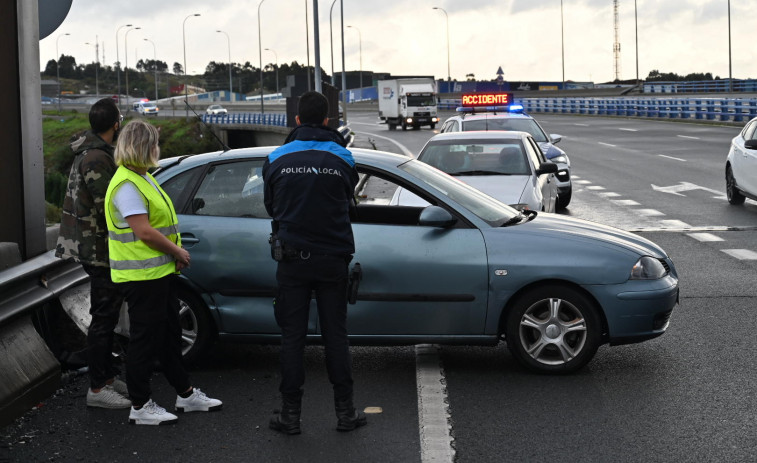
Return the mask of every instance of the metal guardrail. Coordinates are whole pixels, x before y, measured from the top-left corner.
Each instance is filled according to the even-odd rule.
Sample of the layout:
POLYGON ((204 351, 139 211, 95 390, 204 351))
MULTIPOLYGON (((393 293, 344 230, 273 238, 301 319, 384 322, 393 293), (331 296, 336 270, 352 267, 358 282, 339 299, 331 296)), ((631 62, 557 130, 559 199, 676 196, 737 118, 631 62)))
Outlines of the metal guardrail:
MULTIPOLYGON (((633 117, 668 119, 686 119, 708 121, 744 122, 757 116, 757 99, 711 98, 525 98, 515 101, 524 105, 524 110, 529 113, 576 114, 589 115, 633 117)), ((439 109, 454 109, 461 105, 460 99, 453 100, 440 100, 439 109)))
POLYGON ((0 272, 0 325, 4 325, 57 298, 68 289, 83 283, 87 281, 89 277, 80 265, 72 261, 65 261, 55 257, 53 251, 49 251, 41 255, 23 262, 0 272))

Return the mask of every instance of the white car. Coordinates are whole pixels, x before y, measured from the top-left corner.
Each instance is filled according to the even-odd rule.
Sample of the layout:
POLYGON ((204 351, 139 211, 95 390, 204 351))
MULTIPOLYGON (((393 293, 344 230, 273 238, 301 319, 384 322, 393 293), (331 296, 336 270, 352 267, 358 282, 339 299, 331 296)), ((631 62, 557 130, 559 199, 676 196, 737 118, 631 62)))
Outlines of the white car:
POLYGON ((152 115, 157 116, 159 113, 159 109, 155 102, 145 101, 141 101, 143 102, 138 102, 133 104, 133 109, 137 111, 138 114, 143 115, 152 115))
POLYGON ((757 201, 757 118, 753 118, 745 126, 738 136, 733 138, 727 158, 725 172, 727 198, 730 204, 737 205, 744 204, 746 197, 757 201))
MULTIPOLYGON (((418 156, 419 160, 455 177, 494 198, 517 209, 548 212, 555 212, 557 193, 557 182, 554 175, 559 170, 556 164, 547 160, 536 142, 530 134, 523 132, 474 131, 439 134, 431 138, 423 148, 418 156)), ((409 192, 397 190, 391 204, 420 206, 421 199, 409 192)))
POLYGON ((222 114, 224 115, 228 114, 228 111, 220 105, 214 104, 215 105, 210 105, 206 110, 206 114, 209 115, 218 115, 222 114))

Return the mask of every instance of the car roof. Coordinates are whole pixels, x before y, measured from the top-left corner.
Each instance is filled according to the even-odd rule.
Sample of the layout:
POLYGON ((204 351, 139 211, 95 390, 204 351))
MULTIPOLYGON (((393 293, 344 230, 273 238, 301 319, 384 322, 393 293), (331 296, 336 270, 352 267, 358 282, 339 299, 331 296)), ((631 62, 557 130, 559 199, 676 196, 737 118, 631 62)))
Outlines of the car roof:
POLYGON ((450 118, 456 118, 464 121, 475 120, 479 120, 496 118, 513 119, 518 119, 535 120, 532 116, 522 113, 500 112, 483 112, 485 113, 463 114, 456 114, 450 118))
POLYGON ((450 140, 470 140, 474 139, 479 140, 486 140, 490 139, 495 140, 509 140, 522 139, 525 137, 530 136, 528 133, 519 131, 465 131, 463 132, 450 132, 437 134, 430 139, 429 142, 433 141, 450 140))

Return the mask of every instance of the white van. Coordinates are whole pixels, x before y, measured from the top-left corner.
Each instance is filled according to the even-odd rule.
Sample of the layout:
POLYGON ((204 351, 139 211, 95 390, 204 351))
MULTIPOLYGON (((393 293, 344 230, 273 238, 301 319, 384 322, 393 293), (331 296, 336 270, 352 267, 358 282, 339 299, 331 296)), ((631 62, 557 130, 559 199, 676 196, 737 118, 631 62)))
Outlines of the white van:
POLYGON ((159 109, 155 102, 147 101, 139 102, 133 104, 133 109, 139 113, 137 114, 144 115, 152 115, 157 116, 159 113, 159 109))

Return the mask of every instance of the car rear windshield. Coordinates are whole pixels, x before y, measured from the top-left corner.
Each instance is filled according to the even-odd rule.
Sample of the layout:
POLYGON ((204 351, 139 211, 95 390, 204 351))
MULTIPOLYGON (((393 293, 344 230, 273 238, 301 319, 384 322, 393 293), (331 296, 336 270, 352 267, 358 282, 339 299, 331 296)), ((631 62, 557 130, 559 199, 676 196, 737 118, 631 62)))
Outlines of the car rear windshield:
POLYGON ((467 120, 463 122, 463 131, 490 131, 494 130, 515 131, 520 131, 528 133, 538 142, 548 142, 549 139, 534 119, 511 119, 499 117, 488 117, 483 119, 467 120))

